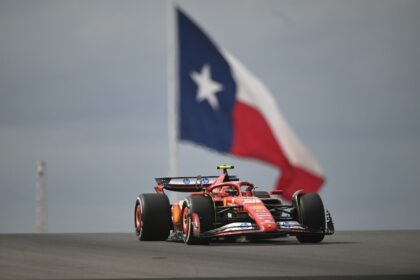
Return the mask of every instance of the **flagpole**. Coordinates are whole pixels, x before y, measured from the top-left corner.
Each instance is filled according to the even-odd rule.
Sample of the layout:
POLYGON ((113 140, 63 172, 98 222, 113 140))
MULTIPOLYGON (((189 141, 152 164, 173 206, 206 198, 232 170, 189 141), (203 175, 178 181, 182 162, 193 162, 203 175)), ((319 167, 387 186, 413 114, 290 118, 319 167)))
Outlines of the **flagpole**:
POLYGON ((168 125, 169 147, 169 176, 177 176, 177 118, 176 105, 177 83, 177 69, 176 67, 177 63, 176 59, 177 55, 176 32, 175 6, 173 0, 166 0, 167 26, 167 81, 168 89, 167 87, 168 97, 168 125))
POLYGON ((47 204, 46 175, 46 162, 40 159, 37 163, 37 171, 36 190, 35 195, 36 209, 35 214, 36 212, 36 233, 47 233, 47 204))

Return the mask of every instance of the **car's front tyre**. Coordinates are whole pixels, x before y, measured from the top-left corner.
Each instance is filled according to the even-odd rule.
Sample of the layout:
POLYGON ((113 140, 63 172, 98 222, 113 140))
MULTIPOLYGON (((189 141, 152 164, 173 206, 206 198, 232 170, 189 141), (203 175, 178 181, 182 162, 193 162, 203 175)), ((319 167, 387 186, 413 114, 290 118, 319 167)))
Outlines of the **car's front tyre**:
POLYGON ((298 201, 295 202, 297 209, 298 221, 303 225, 314 231, 318 231, 320 233, 306 234, 297 234, 296 237, 300 243, 317 243, 321 242, 324 238, 325 224, 325 212, 323 203, 320 197, 317 193, 306 193, 298 196, 297 199, 298 201))
POLYGON ((184 240, 185 244, 208 244, 210 240, 208 238, 200 236, 200 234, 209 230, 213 228, 214 218, 214 208, 213 203, 211 198, 207 196, 189 196, 183 209, 182 216, 182 220, 184 240))

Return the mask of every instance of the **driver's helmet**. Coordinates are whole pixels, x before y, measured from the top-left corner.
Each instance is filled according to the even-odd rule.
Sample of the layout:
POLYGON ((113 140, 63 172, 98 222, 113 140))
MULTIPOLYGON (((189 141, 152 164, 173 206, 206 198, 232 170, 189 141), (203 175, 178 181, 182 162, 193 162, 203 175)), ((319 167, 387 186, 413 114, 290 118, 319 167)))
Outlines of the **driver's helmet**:
POLYGON ((224 186, 223 188, 222 186, 222 191, 232 196, 236 196, 238 195, 238 191, 235 187, 231 186, 224 186))

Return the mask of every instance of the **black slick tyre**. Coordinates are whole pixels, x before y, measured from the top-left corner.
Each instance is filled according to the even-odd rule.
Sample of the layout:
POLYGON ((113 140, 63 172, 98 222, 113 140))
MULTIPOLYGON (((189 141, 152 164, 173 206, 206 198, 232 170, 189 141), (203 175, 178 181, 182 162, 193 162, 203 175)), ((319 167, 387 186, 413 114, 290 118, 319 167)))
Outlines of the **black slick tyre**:
POLYGON ((136 234, 141 241, 162 240, 166 240, 169 235, 171 227, 171 213, 170 204, 168 198, 165 194, 141 194, 138 198, 135 205, 134 221, 136 234))
POLYGON ((213 202, 211 198, 207 196, 191 196, 187 198, 187 203, 183 209, 182 216, 183 224, 184 242, 187 244, 208 244, 211 239, 200 236, 200 234, 207 231, 212 229, 214 224, 214 219, 215 215, 213 202))
POLYGON ((321 242, 324 238, 325 224, 325 215, 324 206, 322 201, 320 197, 317 193, 307 193, 299 196, 297 203, 297 214, 299 222, 312 230, 321 232, 323 233, 305 234, 297 234, 296 236, 299 242, 304 243, 317 243, 321 242))

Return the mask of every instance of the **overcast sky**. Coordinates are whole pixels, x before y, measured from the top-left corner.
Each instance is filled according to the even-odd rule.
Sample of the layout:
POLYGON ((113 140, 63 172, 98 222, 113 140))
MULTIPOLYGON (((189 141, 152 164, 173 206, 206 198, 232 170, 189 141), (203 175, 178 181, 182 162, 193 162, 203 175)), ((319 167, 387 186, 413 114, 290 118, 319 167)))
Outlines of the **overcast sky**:
MULTIPOLYGON (((153 191, 154 177, 168 175, 168 146, 166 58, 166 2, 160 1, 0 1, 0 232, 33 232, 35 228, 35 164, 37 159, 46 159, 48 190, 48 231, 53 232, 133 232, 133 204, 138 193, 153 191)), ((419 229, 420 168, 420 1, 395 0, 325 1, 177 1, 179 5, 206 30, 217 44, 231 52, 270 88, 284 116, 300 138, 319 160, 326 172, 327 182, 321 192, 325 205, 330 209, 338 229, 419 229)), ((188 144, 180 144, 178 161, 180 175, 205 175, 218 174, 215 165, 235 163, 237 175, 268 190, 274 185, 278 175, 276 168, 251 160, 239 160, 188 144)))

